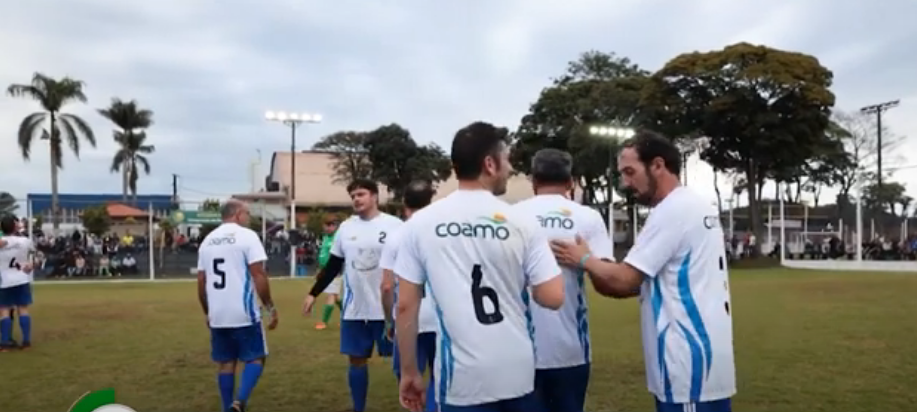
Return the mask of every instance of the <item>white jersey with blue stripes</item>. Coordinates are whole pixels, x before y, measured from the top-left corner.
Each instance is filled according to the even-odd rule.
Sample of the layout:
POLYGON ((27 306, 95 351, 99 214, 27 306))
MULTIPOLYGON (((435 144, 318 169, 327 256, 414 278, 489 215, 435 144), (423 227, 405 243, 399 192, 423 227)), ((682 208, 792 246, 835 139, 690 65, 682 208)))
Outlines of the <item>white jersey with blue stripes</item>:
POLYGON ((725 256, 724 236, 717 211, 710 201, 687 187, 678 187, 652 210, 634 245, 624 261, 645 274, 646 278, 641 288, 641 322, 648 388, 660 401, 668 403, 688 403, 714 401, 731 397, 736 393, 736 387, 729 285, 725 256))
POLYGON ((344 259, 343 275, 344 283, 342 297, 342 320, 384 320, 381 295, 382 270, 380 263, 383 247, 388 241, 391 234, 402 225, 402 221, 396 217, 385 213, 380 213, 369 219, 364 219, 358 216, 353 216, 342 223, 336 233, 330 254, 344 259))
POLYGON ((266 252, 257 234, 250 229, 234 223, 223 223, 207 235, 201 243, 198 253, 197 271, 205 273, 209 325, 213 328, 235 328, 248 326, 259 323, 261 316, 252 278, 249 269, 249 265, 267 260, 266 252))
MULTIPOLYGON (((434 305, 430 296, 429 289, 429 285, 425 283, 424 290, 424 295, 422 299, 419 312, 418 327, 418 333, 423 333, 436 332, 437 326, 437 320, 434 305)), ((394 272, 394 268, 402 238, 401 233, 405 228, 400 227, 389 237, 389 241, 383 246, 380 262, 380 267, 384 270, 389 270, 394 272)), ((395 279, 394 302, 397 303, 398 293, 398 278, 396 275, 395 279)), ((392 319, 396 318, 397 309, 392 307, 392 319)))
MULTIPOLYGON (((534 304, 532 310, 535 331, 536 369, 549 369, 573 367, 591 362, 591 346, 588 317, 588 310, 583 271, 575 268, 562 267, 565 284, 565 298, 563 306, 555 311, 534 304)), ((522 213, 534 216, 540 225, 540 229, 549 240, 564 240, 573 241, 578 234, 589 246, 593 256, 600 258, 613 259, 613 245, 601 215, 595 210, 579 204, 561 195, 539 195, 512 206, 522 213)))
POLYGON ((459 190, 417 212, 405 225, 394 271, 402 280, 417 284, 427 283, 435 304, 438 320, 435 377, 437 402, 454 406, 469 406, 517 398, 533 392, 535 364, 529 286, 538 285, 560 275, 560 270, 550 250, 548 242, 531 216, 521 214, 489 192, 459 190))

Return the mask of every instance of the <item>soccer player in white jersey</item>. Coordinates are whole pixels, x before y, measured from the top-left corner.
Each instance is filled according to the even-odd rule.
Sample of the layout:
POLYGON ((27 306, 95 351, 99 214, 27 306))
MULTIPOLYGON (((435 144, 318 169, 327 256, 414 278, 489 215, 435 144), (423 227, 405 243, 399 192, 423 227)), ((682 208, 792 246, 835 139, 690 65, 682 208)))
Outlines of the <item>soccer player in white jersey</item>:
POLYGON ((363 412, 365 409, 369 383, 367 364, 375 345, 379 356, 391 357, 393 344, 385 335, 385 323, 381 295, 382 271, 379 265, 382 249, 389 236, 402 224, 401 220, 378 209, 378 184, 372 180, 358 179, 347 186, 356 215, 340 224, 328 260, 302 305, 304 314, 310 314, 316 298, 343 269, 344 283, 340 337, 340 351, 349 357, 348 379, 354 412, 363 412))
POLYGON ((18 220, 13 216, 4 216, 0 221, 0 225, 5 243, 0 249, 0 352, 16 349, 28 349, 31 345, 31 318, 28 307, 33 303, 31 287, 32 277, 31 253, 33 248, 31 240, 26 237, 19 236, 21 227, 18 220), (18 317, 22 338, 21 344, 17 344, 13 338, 13 315, 14 311, 18 312, 18 317))
MULTIPOLYGON (((419 311, 419 319, 416 351, 419 370, 422 374, 429 367, 432 375, 436 350, 436 338, 437 320, 434 306, 430 294, 424 293, 419 311)), ((380 265, 383 270, 382 299, 386 321, 386 331, 390 334, 395 315, 394 306, 397 301, 397 279, 393 272, 398 253, 401 236, 402 227, 391 236, 383 249, 380 265)), ((429 205, 435 193, 432 184, 426 181, 416 181, 409 184, 406 188, 403 195, 404 215, 405 219, 409 219, 417 211, 429 205)), ((428 385, 425 412, 437 412, 433 381, 428 385)), ((393 365, 396 378, 400 380, 400 361, 398 348, 395 344, 393 359, 393 365)))
POLYGON ((554 310, 562 306, 564 299, 564 285, 561 271, 551 253, 547 240, 532 216, 519 213, 494 195, 503 195, 511 171, 504 132, 487 123, 476 122, 458 131, 452 143, 451 158, 459 189, 413 215, 403 229, 394 273, 399 277, 396 326, 402 373, 400 392, 402 405, 415 412, 424 408, 425 384, 416 362, 418 315, 425 284, 435 303, 438 321, 435 375, 437 400, 442 412, 538 412, 540 405, 534 394, 535 361, 531 313, 530 294, 538 304, 554 310))
POLYGON ((630 140, 625 142, 618 158, 618 166, 625 186, 634 191, 637 203, 654 207, 633 246, 621 264, 604 262, 592 255, 584 242, 551 242, 559 261, 587 270, 597 290, 602 294, 620 298, 639 295, 641 300, 641 319, 648 388, 655 395, 657 412, 727 412, 731 410, 731 398, 736 392, 732 323, 724 238, 717 211, 710 201, 692 190, 679 184, 681 153, 670 140, 650 132, 639 132, 630 140))
MULTIPOLYGON (((549 412, 583 412, 584 404, 590 375, 591 347, 583 270, 563 266, 566 295, 564 305, 557 311, 549 310, 536 305, 532 310, 535 330, 536 368, 535 387, 538 396, 549 412)), ((535 154, 531 163, 531 179, 536 196, 516 204, 512 207, 524 213, 535 216, 548 239, 574 240, 577 235, 586 241, 596 258, 613 259, 613 245, 601 215, 593 209, 580 205, 567 197, 573 187, 572 166, 572 157, 569 153, 555 149, 542 149, 535 154)))
POLYGON ((204 238, 198 252, 198 296, 211 333, 211 357, 218 365, 218 386, 221 397, 223 410, 237 412, 245 410, 248 401, 261 376, 268 351, 259 308, 255 297, 256 293, 266 311, 270 313, 269 329, 275 329, 279 320, 271 297, 268 277, 263 266, 268 257, 257 234, 248 228, 250 213, 246 204, 231 199, 221 207, 222 224, 204 238), (235 375, 238 361, 245 364, 239 382, 238 392, 234 398, 235 375))

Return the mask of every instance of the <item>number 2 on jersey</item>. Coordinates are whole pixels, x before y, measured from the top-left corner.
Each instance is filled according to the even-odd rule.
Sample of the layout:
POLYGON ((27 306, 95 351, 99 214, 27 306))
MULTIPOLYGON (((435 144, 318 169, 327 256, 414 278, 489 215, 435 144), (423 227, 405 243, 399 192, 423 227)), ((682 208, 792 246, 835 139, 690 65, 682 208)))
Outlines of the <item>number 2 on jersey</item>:
POLYGON ((225 288, 226 284, 226 272, 222 270, 221 266, 226 260, 222 258, 215 258, 212 263, 213 273, 220 279, 213 282, 213 287, 217 290, 221 290, 225 288))
POLYGON ((500 310, 499 299, 497 293, 493 288, 480 285, 484 274, 480 264, 475 264, 472 270, 472 279, 471 292, 476 319, 482 324, 487 325, 496 324, 502 322, 504 318, 500 310), (490 314, 485 310, 484 303, 485 299, 489 300, 493 306, 493 310, 490 314))

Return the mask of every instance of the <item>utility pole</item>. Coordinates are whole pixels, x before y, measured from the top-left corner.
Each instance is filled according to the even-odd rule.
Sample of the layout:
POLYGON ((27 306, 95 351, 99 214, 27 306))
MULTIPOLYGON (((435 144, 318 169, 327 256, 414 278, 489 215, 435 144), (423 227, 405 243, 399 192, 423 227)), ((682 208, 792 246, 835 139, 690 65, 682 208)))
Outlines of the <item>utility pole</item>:
POLYGON ((876 116, 877 126, 876 145, 877 143, 877 188, 881 191, 882 185, 882 154, 883 149, 882 140, 882 114, 890 109, 898 106, 901 100, 893 100, 860 108, 860 112, 866 114, 873 114, 876 116))
POLYGON ((172 197, 173 209, 178 209, 178 175, 173 173, 172 176, 172 197))

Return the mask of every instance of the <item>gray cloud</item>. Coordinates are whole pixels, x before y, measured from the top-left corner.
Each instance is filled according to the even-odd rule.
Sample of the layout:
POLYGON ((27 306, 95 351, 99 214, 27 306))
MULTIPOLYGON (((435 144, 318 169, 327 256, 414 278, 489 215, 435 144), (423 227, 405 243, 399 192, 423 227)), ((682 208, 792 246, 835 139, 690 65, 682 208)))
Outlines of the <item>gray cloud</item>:
MULTIPOLYGON (((85 148, 80 162, 68 155, 61 179, 61 192, 119 192, 119 177, 108 173, 113 148, 110 125, 93 111, 115 97, 134 99, 156 111, 156 123, 149 133, 158 150, 152 158, 154 175, 140 179, 140 189, 146 193, 170 193, 171 173, 183 175, 184 197, 200 198, 210 194, 226 195, 248 190, 248 163, 261 149, 266 170, 270 152, 288 148, 288 136, 283 127, 261 120, 264 109, 323 112, 326 122, 305 129, 300 146, 308 147, 320 136, 342 129, 366 129, 394 121, 411 129, 417 139, 446 145, 455 129, 477 118, 514 126, 541 89, 579 53, 591 49, 617 52, 653 70, 680 52, 718 48, 735 41, 749 41, 814 54, 835 71, 839 107, 851 109, 882 100, 902 98, 902 106, 889 113, 888 121, 898 134, 917 135, 917 79, 910 74, 917 65, 917 54, 898 48, 917 43, 917 30, 908 20, 917 13, 917 5, 905 0, 887 0, 878 7, 855 0, 771 1, 766 8, 720 0, 682 1, 571 1, 434 2, 415 0, 395 2, 343 2, 279 0, 264 3, 166 0, 147 2, 35 0, 5 4, 0 32, 0 85, 28 81, 35 70, 54 76, 69 75, 86 81, 90 104, 68 108, 91 122, 99 141, 98 149, 85 148)), ((20 160, 12 135, 24 115, 38 109, 35 103, 0 97, 0 129, 7 130, 9 150, 0 151, 0 188, 18 195, 49 190, 47 150, 39 141, 30 164, 20 160)), ((910 188, 917 191, 917 179, 910 178, 910 188)))

